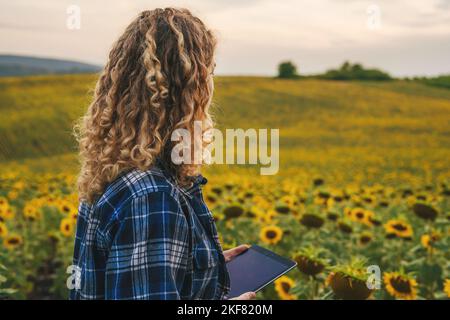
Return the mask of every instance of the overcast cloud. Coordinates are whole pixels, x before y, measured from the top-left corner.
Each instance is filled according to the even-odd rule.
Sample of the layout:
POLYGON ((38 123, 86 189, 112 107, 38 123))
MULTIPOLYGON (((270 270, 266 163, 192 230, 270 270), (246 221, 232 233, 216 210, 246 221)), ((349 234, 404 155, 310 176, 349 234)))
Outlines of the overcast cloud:
POLYGON ((317 73, 336 66, 346 60, 356 61, 368 66, 381 68, 397 76, 450 74, 450 0, 381 0, 375 1, 353 0, 202 0, 183 1, 108 0, 18 0, 10 1, 0 0, 0 52, 71 59, 99 64, 104 63, 112 43, 134 16, 142 10, 168 6, 187 7, 205 21, 219 36, 216 74, 241 74, 274 75, 278 61, 292 59, 299 67, 301 73, 317 73), (74 4, 81 7, 81 30, 70 30, 66 28, 67 7, 74 4), (373 5, 380 10, 379 28, 369 28, 367 22, 372 16, 367 11, 373 5))

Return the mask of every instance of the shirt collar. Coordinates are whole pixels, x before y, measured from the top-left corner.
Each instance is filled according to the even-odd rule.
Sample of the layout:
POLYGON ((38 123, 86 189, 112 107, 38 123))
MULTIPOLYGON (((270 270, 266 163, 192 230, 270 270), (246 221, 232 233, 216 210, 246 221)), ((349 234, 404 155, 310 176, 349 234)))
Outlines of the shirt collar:
POLYGON ((172 173, 169 172, 169 171, 162 161, 158 160, 154 169, 161 172, 166 178, 172 184, 186 196, 191 199, 195 196, 208 181, 204 176, 200 174, 191 178, 192 180, 192 184, 187 186, 180 186, 172 173))
POLYGON ((191 198, 195 196, 207 182, 207 179, 203 176, 200 174, 195 177, 193 177, 193 181, 191 186, 184 187, 180 187, 180 189, 181 189, 191 198))

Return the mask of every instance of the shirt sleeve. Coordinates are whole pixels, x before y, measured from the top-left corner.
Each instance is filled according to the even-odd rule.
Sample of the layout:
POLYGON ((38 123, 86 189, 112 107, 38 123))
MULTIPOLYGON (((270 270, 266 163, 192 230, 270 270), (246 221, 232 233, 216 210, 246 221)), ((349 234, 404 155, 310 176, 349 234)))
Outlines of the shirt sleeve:
POLYGON ((178 202, 169 194, 165 192, 153 192, 146 195, 133 199, 125 211, 120 213, 122 217, 117 227, 107 261, 105 273, 105 299, 149 299, 172 300, 181 298, 181 291, 186 273, 189 241, 187 221, 178 202))

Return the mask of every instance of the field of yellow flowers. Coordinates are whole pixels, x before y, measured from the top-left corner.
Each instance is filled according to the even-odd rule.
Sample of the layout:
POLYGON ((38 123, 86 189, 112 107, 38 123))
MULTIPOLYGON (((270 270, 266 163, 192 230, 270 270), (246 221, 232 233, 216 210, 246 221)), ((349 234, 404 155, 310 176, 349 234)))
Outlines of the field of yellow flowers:
MULTIPOLYGON (((370 186, 349 184, 338 188, 329 188, 323 178, 315 178, 308 185, 294 180, 265 181, 232 176, 223 184, 217 176, 205 186, 204 196, 216 219, 224 249, 230 248, 241 243, 258 243, 296 260, 299 269, 279 279, 261 294, 261 298, 308 299, 390 299, 434 299, 447 297, 450 293, 448 274, 448 251, 450 186, 445 183, 417 187, 401 186, 397 188, 376 184, 370 186), (381 289, 368 290, 366 283, 370 275, 366 267, 375 265, 380 268, 381 289)), ((0 294, 20 298, 64 298, 66 294, 66 269, 70 264, 77 213, 77 195, 73 193, 74 175, 64 174, 21 175, 11 172, 0 176, 0 236, 2 240, 1 260, 3 288, 0 294)))
MULTIPOLYGON (((259 176, 256 168, 216 165, 206 168, 204 174, 209 180, 204 189, 204 197, 215 217, 224 250, 242 243, 259 244, 297 261, 299 267, 259 293, 259 298, 276 299, 447 299, 450 295, 449 251, 450 217, 450 130, 450 91, 407 82, 373 83, 345 83, 312 80, 284 81, 265 78, 219 78, 217 82, 216 117, 219 128, 280 128, 280 173, 275 176, 259 176)), ((81 115, 89 99, 86 93, 94 79, 92 75, 13 78, 0 79, 0 292, 0 297, 28 299, 67 298, 66 271, 71 262, 78 204, 75 189, 77 166, 74 141, 70 134, 73 121, 81 115)))

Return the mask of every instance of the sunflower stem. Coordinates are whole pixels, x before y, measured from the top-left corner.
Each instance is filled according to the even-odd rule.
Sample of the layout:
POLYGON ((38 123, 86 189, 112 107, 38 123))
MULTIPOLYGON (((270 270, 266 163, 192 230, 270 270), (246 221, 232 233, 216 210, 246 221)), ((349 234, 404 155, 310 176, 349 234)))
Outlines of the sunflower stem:
POLYGON ((309 279, 311 291, 310 298, 311 300, 315 300, 317 298, 318 288, 318 284, 315 276, 310 276, 309 279))

